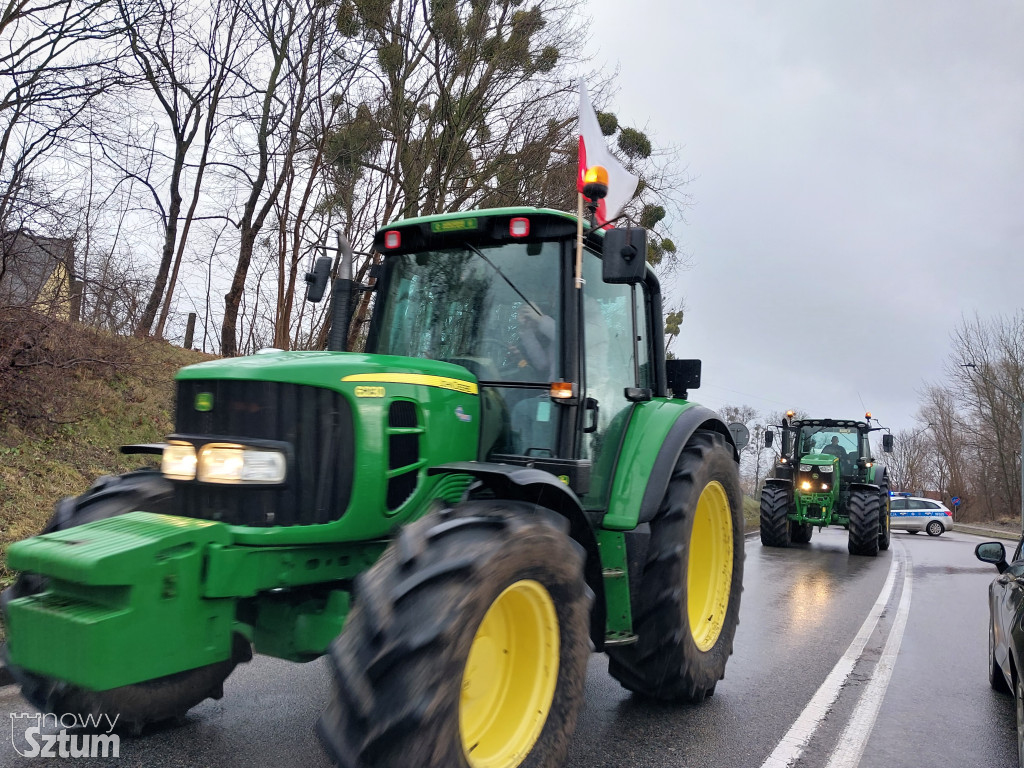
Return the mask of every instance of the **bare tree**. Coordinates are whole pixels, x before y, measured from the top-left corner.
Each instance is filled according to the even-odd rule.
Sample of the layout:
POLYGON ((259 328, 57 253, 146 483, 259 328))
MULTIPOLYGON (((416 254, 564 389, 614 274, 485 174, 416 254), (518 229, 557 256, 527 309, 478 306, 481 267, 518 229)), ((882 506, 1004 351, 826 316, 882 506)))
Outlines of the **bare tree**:
POLYGON ((240 14, 236 5, 224 1, 201 7, 155 0, 117 0, 117 9, 136 71, 131 74, 149 91, 163 116, 163 125, 152 148, 168 166, 166 178, 140 173, 119 163, 115 155, 109 153, 108 160, 124 174, 140 180, 150 194, 161 226, 162 243, 156 277, 135 332, 139 335, 149 335, 162 304, 157 334, 162 334, 192 219, 197 207, 216 122, 217 112, 233 68, 240 14), (193 175, 191 204, 182 222, 183 191, 186 175, 190 170, 193 175), (198 165, 189 169, 189 156, 198 136, 201 145, 198 165))
MULTIPOLYGON (((113 33, 104 0, 53 3, 47 1, 13 0, 0 7, 0 233, 33 228, 49 234, 70 233, 75 227, 67 219, 75 210, 74 195, 60 189, 61 163, 46 164, 63 152, 82 130, 82 116, 94 99, 113 82, 111 63, 119 54, 106 43, 113 33)), ((66 153, 60 160, 74 162, 73 153, 66 153)))
POLYGON ((326 60, 332 7, 314 0, 274 0, 270 2, 242 5, 247 23, 259 35, 259 47, 242 71, 245 93, 236 101, 234 118, 244 129, 235 132, 234 147, 239 163, 233 176, 244 191, 244 199, 237 221, 240 239, 238 256, 227 295, 221 331, 221 354, 232 355, 238 352, 238 319, 256 241, 268 218, 280 205, 281 196, 294 176, 300 152, 306 149, 306 129, 316 111, 319 65, 326 60))
POLYGON ((927 433, 930 425, 921 428, 901 430, 894 434, 893 451, 884 458, 890 484, 893 490, 916 492, 927 487, 932 476, 932 441, 927 433))

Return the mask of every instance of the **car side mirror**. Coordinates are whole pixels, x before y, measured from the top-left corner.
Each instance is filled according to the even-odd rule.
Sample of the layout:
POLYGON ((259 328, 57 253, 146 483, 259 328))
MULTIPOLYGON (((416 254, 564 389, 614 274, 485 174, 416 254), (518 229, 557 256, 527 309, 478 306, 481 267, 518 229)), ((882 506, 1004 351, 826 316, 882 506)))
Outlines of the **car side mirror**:
POLYGON ((322 256, 317 258, 312 272, 306 274, 305 279, 307 285, 306 300, 314 303, 318 302, 322 299, 329 280, 333 261, 332 257, 326 256, 322 256))
POLYGON ((1001 542, 983 542, 975 547, 975 554, 978 560, 995 565, 1000 574, 1005 572, 1008 567, 1005 557, 1005 548, 1001 542))
POLYGON ((771 431, 766 431, 764 434, 764 444, 765 448, 771 448, 773 444, 774 440, 774 433, 771 431))
POLYGON ((606 231, 603 239, 602 254, 602 278, 605 283, 616 284, 634 284, 642 282, 645 276, 647 248, 647 231, 642 228, 613 228, 606 231))
POLYGON ((889 433, 882 435, 882 446, 883 452, 890 453, 893 451, 893 435, 889 433))

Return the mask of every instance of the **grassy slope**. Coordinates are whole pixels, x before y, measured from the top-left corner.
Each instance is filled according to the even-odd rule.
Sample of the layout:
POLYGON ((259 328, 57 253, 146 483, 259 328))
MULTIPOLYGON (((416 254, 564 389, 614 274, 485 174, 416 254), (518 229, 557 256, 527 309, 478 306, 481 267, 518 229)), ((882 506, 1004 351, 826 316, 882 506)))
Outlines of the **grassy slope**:
MULTIPOLYGON (((8 544, 39 532, 52 513, 55 503, 64 496, 81 494, 99 475, 116 474, 146 464, 146 457, 120 455, 118 446, 128 443, 162 441, 172 430, 173 375, 180 367, 210 358, 160 342, 125 340, 118 342, 124 354, 114 365, 95 371, 45 372, 53 396, 73 405, 74 420, 69 423, 8 418, 0 424, 0 552, 5 552, 8 544)), ((0 585, 5 586, 14 576, 0 563, 0 585)))

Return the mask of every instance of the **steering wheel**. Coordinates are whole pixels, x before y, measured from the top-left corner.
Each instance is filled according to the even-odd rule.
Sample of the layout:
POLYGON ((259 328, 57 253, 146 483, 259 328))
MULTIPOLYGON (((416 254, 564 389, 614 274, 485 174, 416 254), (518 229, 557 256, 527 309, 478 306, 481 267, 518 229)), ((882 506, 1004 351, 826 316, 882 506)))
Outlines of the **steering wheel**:
POLYGON ((475 346, 476 356, 488 358, 496 367, 503 367, 503 364, 509 356, 510 346, 507 341, 494 337, 484 337, 479 340, 475 346))

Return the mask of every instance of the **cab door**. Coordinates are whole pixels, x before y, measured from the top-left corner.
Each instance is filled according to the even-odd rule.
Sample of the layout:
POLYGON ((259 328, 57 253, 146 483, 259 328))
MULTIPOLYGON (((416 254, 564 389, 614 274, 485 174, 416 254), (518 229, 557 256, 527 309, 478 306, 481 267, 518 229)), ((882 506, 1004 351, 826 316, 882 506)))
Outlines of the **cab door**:
POLYGON ((582 368, 584 397, 581 404, 582 417, 580 449, 581 458, 592 461, 592 479, 589 493, 582 500, 588 510, 606 509, 609 489, 623 435, 634 405, 627 397, 626 388, 651 387, 650 341, 643 287, 602 282, 601 258, 587 250, 583 262, 583 352, 582 368))

